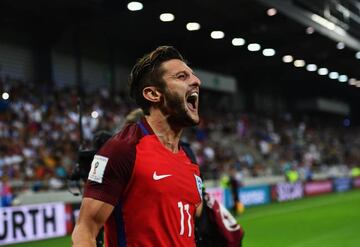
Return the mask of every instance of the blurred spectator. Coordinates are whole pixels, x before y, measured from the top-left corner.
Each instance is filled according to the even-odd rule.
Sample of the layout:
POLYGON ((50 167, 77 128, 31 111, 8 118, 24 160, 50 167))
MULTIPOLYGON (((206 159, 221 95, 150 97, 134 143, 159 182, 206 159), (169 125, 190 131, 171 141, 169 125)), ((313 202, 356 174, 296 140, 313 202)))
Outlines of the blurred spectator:
MULTIPOLYGON (((16 190, 31 189, 35 191, 49 189, 64 189, 66 176, 76 162, 79 143, 79 135, 77 105, 77 96, 75 91, 71 89, 64 89, 56 91, 44 91, 39 87, 35 87, 31 84, 15 80, 8 80, 6 85, 12 97, 5 102, 7 107, 1 107, 0 116, 0 176, 6 175, 11 181, 19 180, 23 183, 23 187, 16 190)), ((128 111, 128 106, 111 101, 108 96, 106 90, 102 90, 96 101, 92 102, 84 100, 83 121, 84 146, 90 144, 94 134, 99 128, 113 130, 122 123, 124 113, 128 111), (106 107, 111 112, 105 115, 102 111, 106 107)))
MULTIPOLYGON (((304 117, 288 113, 270 116, 255 113, 223 112, 210 111, 208 115, 204 114, 198 127, 186 131, 184 138, 191 146, 195 153, 205 179, 218 179, 228 167, 233 167, 237 172, 241 171, 244 177, 277 174, 284 174, 295 169, 298 173, 298 177, 305 180, 311 180, 315 171, 331 170, 331 167, 341 165, 351 167, 360 163, 360 130, 355 127, 345 128, 341 125, 337 126, 326 118, 315 118, 311 121, 304 117)), ((8 79, 6 83, 2 84, 11 95, 10 100, 0 101, 0 176, 8 178, 11 182, 20 181, 24 186, 14 188, 14 193, 20 190, 53 190, 64 189, 67 173, 71 171, 76 162, 80 136, 78 127, 79 115, 77 111, 77 94, 74 89, 46 90, 27 82, 8 79)), ((102 89, 83 99, 83 124, 84 148, 90 147, 95 133, 102 129, 113 133, 129 120, 124 117, 132 108, 132 104, 120 96, 110 99, 108 90, 102 89)))
POLYGON ((7 207, 12 205, 13 196, 12 193, 10 185, 9 185, 7 176, 3 176, 1 179, 0 184, 0 207, 7 207))
POLYGON ((352 166, 351 172, 351 176, 354 177, 359 177, 360 175, 360 167, 356 166, 354 166, 353 168, 352 166))

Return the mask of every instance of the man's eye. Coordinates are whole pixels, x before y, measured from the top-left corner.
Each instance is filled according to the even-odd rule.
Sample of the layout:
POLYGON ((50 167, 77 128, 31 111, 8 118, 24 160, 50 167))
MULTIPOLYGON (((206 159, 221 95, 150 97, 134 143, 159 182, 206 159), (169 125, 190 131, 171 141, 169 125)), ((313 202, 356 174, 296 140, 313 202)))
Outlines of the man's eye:
POLYGON ((188 77, 184 74, 180 74, 176 77, 181 80, 187 79, 185 78, 188 77))

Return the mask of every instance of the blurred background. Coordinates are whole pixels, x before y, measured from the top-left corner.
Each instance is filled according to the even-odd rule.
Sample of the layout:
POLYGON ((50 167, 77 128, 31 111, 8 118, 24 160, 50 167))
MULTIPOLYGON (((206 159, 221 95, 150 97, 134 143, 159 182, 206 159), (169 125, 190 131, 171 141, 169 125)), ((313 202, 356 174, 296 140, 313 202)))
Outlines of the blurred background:
MULTIPOLYGON (((314 195, 348 191, 360 187, 360 35, 360 0, 292 0, 184 1, 144 0, 135 2, 116 0, 32 0, 0 0, 0 185, 2 213, 0 219, 0 245, 4 245, 62 236, 71 233, 82 196, 75 196, 68 190, 81 189, 82 179, 71 175, 79 159, 79 150, 92 150, 94 135, 102 129, 115 134, 124 124, 126 115, 137 106, 128 98, 127 77, 136 59, 160 45, 173 45, 182 53, 202 81, 202 90, 200 95, 201 123, 198 127, 187 130, 184 137, 195 151, 208 191, 235 213, 253 233, 260 230, 251 226, 256 214, 263 209, 260 205, 309 197, 314 195), (234 193, 238 194, 242 205, 249 209, 244 212, 235 206, 234 193)), ((340 217, 346 227, 359 227, 360 198, 359 191, 353 190, 345 193, 354 208, 354 214, 340 217)), ((325 246, 359 246, 360 239, 344 228, 345 235, 335 235, 341 244, 330 242, 325 246)), ((293 239, 273 244, 256 242, 257 236, 250 233, 248 246, 322 246, 314 242, 301 245, 291 245, 293 239)), ((326 205, 334 198, 323 197, 326 205)), ((288 202, 275 204, 285 208, 288 202)), ((273 208, 264 208, 271 216, 273 208)), ((80 165, 86 166, 88 161, 84 159, 80 165)), ((270 240, 275 240, 276 236, 268 236, 270 240)))

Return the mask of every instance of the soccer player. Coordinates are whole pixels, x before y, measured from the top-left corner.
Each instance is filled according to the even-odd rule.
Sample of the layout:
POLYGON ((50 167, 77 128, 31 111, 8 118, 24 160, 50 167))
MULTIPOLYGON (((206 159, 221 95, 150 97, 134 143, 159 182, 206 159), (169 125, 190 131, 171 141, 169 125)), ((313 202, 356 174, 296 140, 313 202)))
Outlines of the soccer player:
POLYGON ((149 247, 172 246, 181 246, 188 247, 195 246, 194 229, 194 220, 196 208, 201 204, 201 191, 202 183, 197 165, 192 162, 179 143, 182 132, 185 127, 197 125, 199 121, 198 109, 200 81, 189 66, 185 62, 182 56, 175 48, 167 46, 161 46, 137 61, 130 74, 130 94, 146 115, 140 122, 126 125, 119 133, 115 135, 104 145, 93 159, 86 186, 78 220, 72 235, 73 246, 96 246, 95 238, 101 227, 105 224, 105 243, 106 247, 131 246, 145 246, 149 247))

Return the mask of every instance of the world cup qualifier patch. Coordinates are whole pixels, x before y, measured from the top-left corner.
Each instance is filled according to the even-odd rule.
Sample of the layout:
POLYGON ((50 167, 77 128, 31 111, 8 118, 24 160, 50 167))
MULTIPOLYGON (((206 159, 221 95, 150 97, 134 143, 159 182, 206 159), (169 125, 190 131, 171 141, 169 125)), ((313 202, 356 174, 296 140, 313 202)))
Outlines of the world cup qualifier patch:
POLYGON ((198 191, 201 198, 202 200, 202 188, 203 186, 202 179, 198 176, 194 174, 194 176, 195 178, 198 191))
POLYGON ((108 160, 108 158, 103 156, 97 155, 95 155, 93 160, 91 164, 91 168, 89 173, 88 180, 94 181, 95 182, 102 183, 104 173, 108 160))

